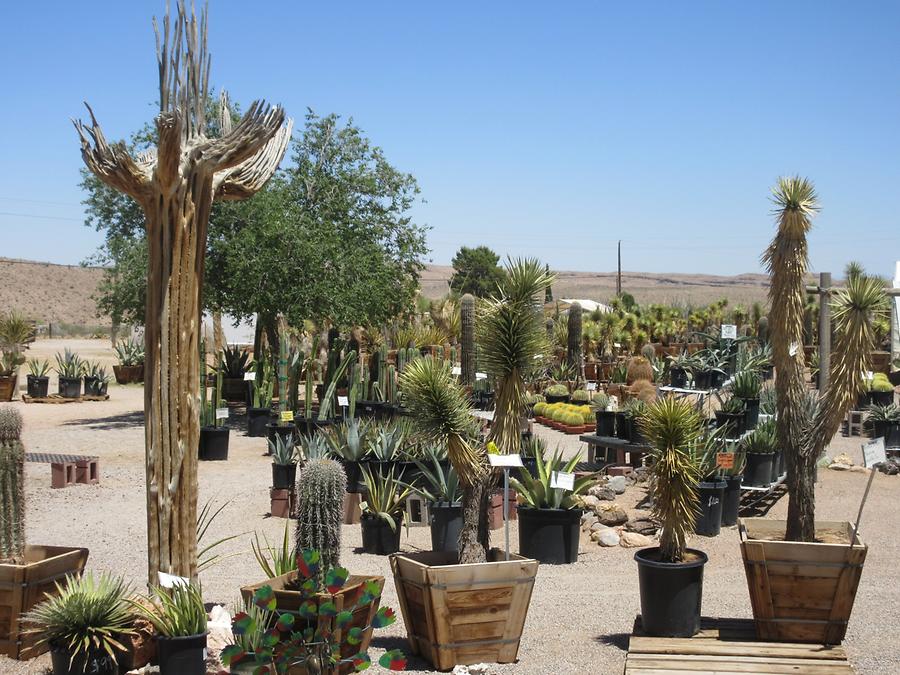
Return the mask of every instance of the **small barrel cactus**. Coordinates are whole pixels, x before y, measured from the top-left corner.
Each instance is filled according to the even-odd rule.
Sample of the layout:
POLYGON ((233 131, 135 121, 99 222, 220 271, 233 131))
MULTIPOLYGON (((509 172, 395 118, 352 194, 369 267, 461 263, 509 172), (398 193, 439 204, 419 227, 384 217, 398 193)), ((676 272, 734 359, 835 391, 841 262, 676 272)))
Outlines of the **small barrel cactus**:
POLYGON ((466 386, 474 386, 476 375, 475 330, 475 297, 467 293, 460 300, 461 324, 461 364, 462 384, 466 386))
POLYGON ((308 461, 300 473, 297 484, 297 514, 296 544, 297 550, 312 549, 319 551, 321 558, 321 567, 323 571, 339 566, 344 497, 346 490, 346 477, 343 467, 336 461, 329 459, 315 459, 308 461))
POLYGON ((653 369, 650 361, 642 356, 638 356, 630 359, 627 365, 627 376, 626 383, 631 384, 639 380, 644 380, 653 381, 653 369))
POLYGON ((0 515, 0 563, 19 563, 24 559, 25 543, 24 447, 21 441, 22 418, 17 410, 8 406, 0 408, 0 515))
POLYGON ((641 354, 646 360, 651 361, 655 358, 656 354, 655 347, 651 344, 645 344, 641 349, 641 354))

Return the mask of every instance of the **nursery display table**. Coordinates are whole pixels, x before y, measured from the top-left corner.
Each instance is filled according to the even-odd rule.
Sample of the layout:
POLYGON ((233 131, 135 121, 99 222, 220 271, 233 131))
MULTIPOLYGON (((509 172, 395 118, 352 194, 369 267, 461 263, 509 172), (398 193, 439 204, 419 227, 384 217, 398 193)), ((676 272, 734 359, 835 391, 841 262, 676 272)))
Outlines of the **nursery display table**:
POLYGON ((638 615, 630 640, 624 671, 625 675, 677 675, 681 673, 753 673, 759 675, 794 673, 815 673, 819 675, 852 675, 854 671, 849 664, 845 649, 841 646, 829 646, 806 643, 766 642, 757 640, 753 619, 702 618, 700 632, 692 638, 662 638, 645 636, 638 615))
POLYGON ((613 463, 621 465, 626 463, 626 452, 632 466, 639 467, 644 454, 650 450, 650 446, 645 444, 635 444, 617 437, 601 436, 593 434, 580 435, 579 439, 588 445, 588 463, 596 463, 597 448, 607 451, 613 450, 616 454, 615 460, 609 460, 607 452, 606 463, 613 463))

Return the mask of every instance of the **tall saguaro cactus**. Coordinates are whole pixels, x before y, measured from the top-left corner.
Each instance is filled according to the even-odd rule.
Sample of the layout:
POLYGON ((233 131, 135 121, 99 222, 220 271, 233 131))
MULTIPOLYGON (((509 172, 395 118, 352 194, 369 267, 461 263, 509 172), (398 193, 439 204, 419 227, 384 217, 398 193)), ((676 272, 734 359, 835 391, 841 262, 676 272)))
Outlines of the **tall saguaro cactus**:
POLYGON ((567 361, 570 367, 575 369, 580 375, 582 367, 582 346, 583 336, 582 325, 583 313, 580 303, 575 302, 570 305, 568 316, 567 347, 567 361))
POLYGON ((6 406, 0 408, 0 563, 20 563, 24 560, 25 544, 24 448, 20 438, 22 422, 21 414, 12 407, 6 406))
POLYGON ((158 570, 191 578, 197 575, 197 451, 199 436, 198 402, 199 394, 198 344, 208 220, 213 201, 244 199, 261 189, 280 163, 290 137, 291 124, 281 108, 254 101, 238 125, 232 127, 226 96, 222 95, 221 138, 206 137, 210 58, 207 52, 207 13, 205 7, 199 17, 179 0, 174 23, 167 14, 160 30, 154 21, 159 69, 160 112, 156 119, 157 149, 132 157, 122 143, 109 144, 89 106, 90 126, 76 120, 84 162, 103 182, 135 199, 144 210, 149 253, 145 323, 145 427, 149 578, 155 584, 158 570))
POLYGON ((475 338, 475 299, 473 295, 467 293, 462 296, 460 300, 461 324, 461 362, 462 384, 466 386, 474 386, 476 377, 475 338))

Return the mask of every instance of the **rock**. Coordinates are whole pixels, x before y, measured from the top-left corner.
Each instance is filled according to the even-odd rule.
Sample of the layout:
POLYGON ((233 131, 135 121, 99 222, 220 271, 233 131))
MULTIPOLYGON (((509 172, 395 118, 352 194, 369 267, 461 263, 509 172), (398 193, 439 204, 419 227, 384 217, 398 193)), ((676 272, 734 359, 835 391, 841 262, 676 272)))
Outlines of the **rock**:
POLYGON ((607 528, 598 532, 599 535, 597 541, 601 547, 617 547, 620 543, 620 535, 613 529, 607 528))
POLYGON ((649 469, 646 467, 639 467, 634 470, 630 476, 635 484, 647 482, 649 478, 649 469))
POLYGON ((595 510, 599 522, 605 525, 611 526, 623 524, 628 521, 628 516, 624 509, 615 502, 600 502, 595 510))
POLYGON ((598 485, 591 487, 588 491, 588 496, 601 501, 614 501, 616 493, 613 489, 606 485, 598 485))
POLYGON ((480 663, 479 664, 463 665, 456 665, 452 671, 452 675, 488 675, 492 672, 490 664, 480 663))
POLYGON ((231 616, 227 609, 221 605, 214 605, 210 612, 207 627, 208 632, 207 639, 207 644, 208 658, 217 658, 220 653, 225 647, 234 642, 233 632, 231 626, 231 616))
POLYGON ((834 462, 828 466, 829 469, 837 471, 845 471, 850 470, 851 466, 846 464, 834 462))
POLYGON ((850 466, 848 470, 851 472, 860 473, 868 473, 869 469, 863 466, 859 466, 853 465, 855 466, 850 466))
POLYGON ((642 534, 631 532, 626 530, 620 533, 620 546, 627 548, 636 548, 653 546, 655 544, 654 540, 642 534))
POLYGON ((582 530, 586 532, 591 531, 593 525, 594 525, 598 522, 597 517, 593 513, 589 513, 584 517, 582 519, 582 530))
POLYGON ((625 490, 628 482, 625 476, 613 476, 608 479, 606 487, 610 488, 612 490, 617 494, 622 494, 625 490))
POLYGON ((603 530, 610 529, 609 526, 603 524, 599 522, 596 522, 591 526, 590 531, 593 532, 603 530))
POLYGON ((598 505, 600 500, 594 495, 589 494, 582 497, 582 503, 584 508, 592 510, 598 505))
POLYGON ((842 453, 833 458, 833 462, 838 464, 842 464, 848 466, 854 466, 854 461, 846 453, 842 453))
POLYGON ((879 471, 888 475, 897 475, 900 471, 900 460, 894 457, 890 457, 885 462, 881 462, 875 465, 875 468, 879 471))
POLYGON ((658 524, 648 517, 640 517, 626 523, 624 527, 628 532, 633 532, 647 536, 651 536, 656 534, 658 530, 658 524))

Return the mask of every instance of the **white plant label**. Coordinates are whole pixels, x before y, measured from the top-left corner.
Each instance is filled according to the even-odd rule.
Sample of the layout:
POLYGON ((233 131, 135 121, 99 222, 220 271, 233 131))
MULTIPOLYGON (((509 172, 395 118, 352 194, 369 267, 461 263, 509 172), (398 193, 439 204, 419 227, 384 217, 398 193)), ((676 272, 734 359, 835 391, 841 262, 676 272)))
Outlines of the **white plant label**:
POLYGON ((348 407, 349 405, 349 400, 347 396, 338 396, 338 403, 339 407, 348 407))
POLYGON ((249 371, 251 372, 248 372, 244 373, 244 381, 251 381, 255 380, 255 372, 249 371))
POLYGON ((550 488, 562 489, 570 491, 574 490, 575 473, 559 472, 553 471, 551 475, 550 488))
POLYGON ((520 454, 488 454, 489 464, 494 467, 508 468, 511 467, 524 467, 520 454))
POLYGON ((485 373, 481 373, 477 372, 476 375, 476 380, 482 380, 487 379, 487 374, 485 373))
POLYGON ((862 445, 862 449, 865 467, 871 467, 878 463, 886 461, 885 438, 877 438, 862 445))
POLYGON ((459 376, 463 373, 460 366, 453 366, 451 370, 451 374, 455 376, 459 376))
POLYGON ((734 324, 721 324, 721 339, 737 339, 737 326, 734 324))
POLYGON ((229 416, 229 408, 217 408, 215 412, 215 417, 218 421, 218 419, 227 419, 229 416))
POLYGON ((789 355, 792 357, 796 356, 799 350, 799 346, 797 342, 792 342, 789 349, 789 355))
POLYGON ((368 505, 366 501, 362 501, 361 503, 360 501, 359 507, 361 511, 365 511, 368 507, 368 505))
POLYGON ((609 396, 607 410, 611 412, 618 412, 618 397, 614 395, 609 396))
POLYGON ((597 383, 595 382, 589 382, 587 383, 586 384, 586 390, 591 392, 597 390, 597 383))
POLYGON ((166 573, 159 571, 158 573, 159 585, 164 588, 173 588, 177 586, 187 586, 190 584, 190 580, 186 578, 166 573))

